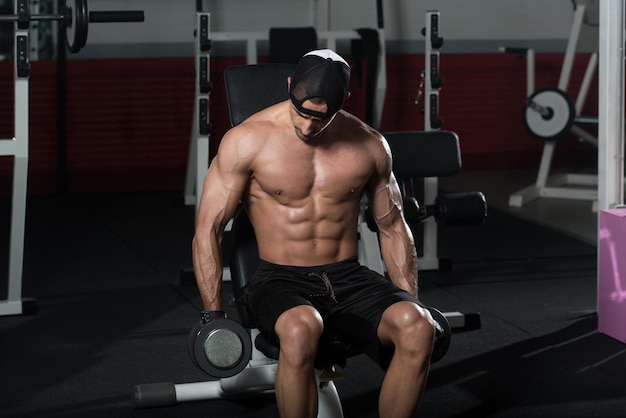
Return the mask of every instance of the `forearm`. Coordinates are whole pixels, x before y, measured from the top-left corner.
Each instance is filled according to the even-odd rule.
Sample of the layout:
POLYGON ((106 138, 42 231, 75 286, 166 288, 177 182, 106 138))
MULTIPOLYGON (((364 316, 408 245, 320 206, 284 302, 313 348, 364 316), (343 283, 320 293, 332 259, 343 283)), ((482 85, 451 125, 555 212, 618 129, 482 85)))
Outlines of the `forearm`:
POLYGON ((418 275, 417 254, 412 237, 409 232, 399 231, 401 232, 393 232, 389 235, 381 234, 380 238, 381 252, 387 271, 392 282, 397 286, 418 297, 418 275))
POLYGON ((208 311, 222 310, 222 301, 221 290, 223 267, 221 247, 221 243, 218 237, 204 237, 197 234, 194 238, 192 247, 194 272, 197 284, 201 297, 204 309, 208 311))

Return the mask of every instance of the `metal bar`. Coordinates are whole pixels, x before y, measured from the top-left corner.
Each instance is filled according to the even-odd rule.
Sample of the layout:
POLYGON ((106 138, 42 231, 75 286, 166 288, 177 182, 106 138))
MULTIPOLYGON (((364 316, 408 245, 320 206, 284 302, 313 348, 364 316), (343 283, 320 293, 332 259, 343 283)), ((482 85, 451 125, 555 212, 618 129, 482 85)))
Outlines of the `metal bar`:
POLYGON ((57 30, 57 45, 62 46, 57 49, 57 57, 56 64, 57 72, 56 76, 57 98, 56 102, 57 120, 57 193, 64 196, 68 190, 68 175, 67 152, 67 51, 64 46, 66 41, 64 30, 57 30))
POLYGON ((599 178, 598 191, 598 209, 603 210, 613 208, 624 204, 624 186, 623 182, 624 172, 624 27, 624 1, 610 1, 600 1, 599 57, 599 120, 598 174, 599 178))
MULTIPOLYGON (((424 90, 425 101, 424 124, 424 130, 429 131, 439 129, 432 127, 432 116, 439 117, 438 100, 439 88, 434 88, 432 81, 432 67, 433 61, 438 64, 439 58, 439 53, 438 49, 433 48, 433 43, 431 37, 434 33, 439 33, 438 27, 432 27, 438 25, 440 12, 436 11, 427 11, 425 15, 426 20, 425 43, 425 71, 424 75, 425 79, 424 90)), ((437 245, 438 238, 437 225, 433 218, 429 218, 423 222, 423 242, 422 255, 418 260, 418 265, 420 269, 438 269, 439 265, 437 245)), ((436 197, 438 190, 438 179, 434 177, 424 179, 424 187, 423 198, 425 202, 432 202, 436 197)), ((440 68, 436 68, 438 75, 440 68)))
POLYGON ((133 10, 126 10, 122 11, 97 11, 89 12, 89 23, 114 23, 137 22, 144 22, 145 18, 143 11, 133 10))
POLYGON ((527 70, 526 68, 527 76, 526 85, 527 97, 529 97, 534 93, 535 89, 535 49, 529 48, 526 53, 526 58, 527 70))
POLYGON ((590 86, 593 80, 595 74, 598 61, 598 54, 595 52, 590 56, 586 70, 579 91, 576 101, 575 106, 576 112, 576 116, 580 115, 587 97, 590 86))
MULTIPOLYGON (((61 21, 66 18, 61 14, 39 14, 37 15, 26 15, 30 21, 61 21)), ((18 22, 19 18, 18 15, 0 15, 0 21, 18 22)))
POLYGON ((12 139, 0 139, 0 156, 11 156, 15 155, 16 149, 15 139, 14 138, 12 139))
MULTIPOLYGON (((22 314, 23 310, 21 297, 22 287, 25 223, 28 167, 29 103, 28 105, 29 90, 28 71, 22 75, 18 70, 23 63, 16 50, 14 57, 15 75, 14 82, 15 86, 14 91, 14 157, 11 217, 9 253, 9 264, 7 292, 7 300, 3 301, 0 311, 0 315, 9 314, 22 314)), ((14 38, 17 45, 18 39, 26 39, 26 45, 28 38, 28 31, 19 29, 16 24, 14 38)), ((15 7, 18 8, 17 1, 15 7)))
POLYGON ((566 93, 569 83, 576 52, 579 36, 585 13, 585 5, 578 5, 575 12, 566 51, 558 84, 558 88, 566 93))
MULTIPOLYGON (((143 11, 132 11, 94 11, 89 13, 89 22, 96 23, 106 23, 139 22, 143 22, 145 19, 143 11)), ((62 21, 66 19, 65 15, 56 13, 58 14, 40 14, 26 15, 29 21, 62 21)), ((3 21, 15 22, 19 21, 19 15, 0 15, 0 22, 3 21)))

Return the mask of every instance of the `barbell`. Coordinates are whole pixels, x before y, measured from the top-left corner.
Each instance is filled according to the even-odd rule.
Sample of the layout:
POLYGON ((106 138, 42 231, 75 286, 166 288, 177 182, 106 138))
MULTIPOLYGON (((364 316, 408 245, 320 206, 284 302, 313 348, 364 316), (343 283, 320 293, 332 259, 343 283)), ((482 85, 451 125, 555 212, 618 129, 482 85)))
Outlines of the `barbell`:
POLYGON ((0 14, 0 22, 16 22, 18 29, 28 29, 31 21, 59 21, 66 32, 65 35, 66 46, 71 53, 78 53, 86 44, 87 40, 89 23, 134 22, 144 22, 144 11, 101 11, 89 12, 87 0, 74 0, 74 7, 70 7, 63 2, 59 5, 60 12, 52 14, 30 14, 28 6, 28 0, 17 0, 17 14, 12 15, 0 14))

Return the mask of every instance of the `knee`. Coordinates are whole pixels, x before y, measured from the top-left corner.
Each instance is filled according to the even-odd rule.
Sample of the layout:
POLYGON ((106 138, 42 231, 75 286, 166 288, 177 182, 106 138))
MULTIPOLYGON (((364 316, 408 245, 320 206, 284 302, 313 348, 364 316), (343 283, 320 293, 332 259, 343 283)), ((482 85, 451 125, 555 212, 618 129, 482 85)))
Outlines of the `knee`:
POLYGON ((385 311, 381 325, 387 329, 382 332, 387 334, 387 338, 394 345, 396 350, 400 350, 415 356, 421 353, 429 356, 432 351, 435 337, 435 330, 433 320, 429 311, 413 303, 408 302, 406 303, 402 302, 392 306, 385 311))
POLYGON ((318 342, 323 330, 323 322, 320 314, 312 306, 299 306, 284 312, 278 319, 275 326, 275 331, 280 343, 280 355, 285 356, 292 361, 297 362, 311 360, 315 357, 318 342))

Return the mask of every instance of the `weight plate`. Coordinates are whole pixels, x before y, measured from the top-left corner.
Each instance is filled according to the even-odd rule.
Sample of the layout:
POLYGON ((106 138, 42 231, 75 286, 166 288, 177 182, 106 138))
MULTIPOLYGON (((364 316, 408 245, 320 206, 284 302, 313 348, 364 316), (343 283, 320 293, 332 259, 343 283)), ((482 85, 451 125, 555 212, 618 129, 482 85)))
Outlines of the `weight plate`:
POLYGON ((543 141, 554 141, 566 133, 571 129, 575 116, 575 109, 573 103, 566 93, 558 89, 552 88, 547 88, 536 91, 527 99, 524 111, 523 118, 526 129, 536 138, 543 141))
POLYGON ((212 331, 204 340, 204 352, 207 359, 213 366, 223 370, 230 369, 237 365, 241 359, 243 354, 243 345, 239 336, 230 329, 221 328, 212 331))
POLYGON ((67 49, 72 53, 77 53, 86 45, 89 21, 89 15, 87 3, 87 0, 74 0, 74 7, 66 6, 64 12, 65 19, 64 24, 66 32, 65 37, 67 49))
POLYGON ((229 319, 221 319, 208 322, 202 325, 198 331, 192 331, 193 347, 193 353, 192 358, 201 370, 213 377, 222 378, 233 376, 241 372, 247 365, 250 359, 252 351, 252 345, 250 336, 245 328, 239 322, 229 319))
POLYGON ((431 358, 431 363, 434 363, 440 360, 447 352, 451 343, 452 332, 448 321, 440 311, 432 307, 427 307, 435 321, 439 324, 440 328, 437 333, 431 358))
POLYGON ((192 328, 189 336, 188 347, 188 353, 193 363, 198 367, 200 367, 196 359, 195 352, 195 343, 198 336, 203 326, 203 322, 199 321, 196 326, 192 328))

